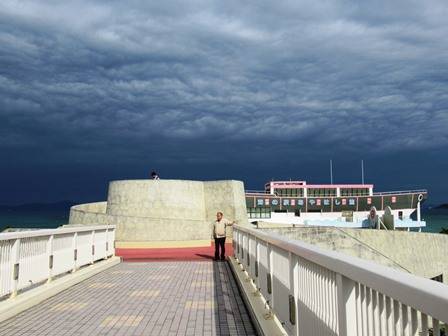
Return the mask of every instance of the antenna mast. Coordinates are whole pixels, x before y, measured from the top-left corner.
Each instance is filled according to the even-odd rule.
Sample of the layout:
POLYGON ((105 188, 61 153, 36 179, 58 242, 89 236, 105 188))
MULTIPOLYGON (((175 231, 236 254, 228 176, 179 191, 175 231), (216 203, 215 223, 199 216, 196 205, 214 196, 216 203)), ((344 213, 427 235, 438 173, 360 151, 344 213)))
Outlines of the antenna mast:
POLYGON ((361 161, 361 165, 362 179, 362 184, 364 184, 364 163, 362 159, 361 161))
POLYGON ((333 169, 332 160, 330 160, 330 174, 331 184, 333 184, 333 169))

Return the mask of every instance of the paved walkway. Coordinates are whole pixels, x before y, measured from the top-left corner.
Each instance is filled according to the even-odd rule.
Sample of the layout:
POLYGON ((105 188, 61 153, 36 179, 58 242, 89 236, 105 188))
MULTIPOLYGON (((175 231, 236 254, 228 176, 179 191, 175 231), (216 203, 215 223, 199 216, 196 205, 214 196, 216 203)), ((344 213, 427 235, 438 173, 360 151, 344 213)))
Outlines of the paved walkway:
POLYGON ((0 335, 113 335, 256 335, 227 263, 206 261, 122 263, 91 278, 0 324, 0 335))

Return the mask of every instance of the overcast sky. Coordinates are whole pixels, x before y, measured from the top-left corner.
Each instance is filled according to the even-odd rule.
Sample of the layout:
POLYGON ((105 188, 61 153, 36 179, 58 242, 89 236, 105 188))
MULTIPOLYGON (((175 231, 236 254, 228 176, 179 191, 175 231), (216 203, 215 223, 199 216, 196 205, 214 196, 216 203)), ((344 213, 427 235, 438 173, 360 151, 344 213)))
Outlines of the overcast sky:
POLYGON ((446 0, 344 1, 111 1, 1 0, 0 6, 0 204, 66 200, 105 200, 108 181, 115 179, 144 178, 155 168, 163 178, 216 179, 242 179, 248 189, 261 189, 266 179, 302 179, 317 183, 329 182, 329 160, 333 158, 335 182, 360 182, 360 159, 365 161, 366 181, 375 184, 378 191, 414 188, 429 188, 431 204, 448 200, 448 4, 446 0))

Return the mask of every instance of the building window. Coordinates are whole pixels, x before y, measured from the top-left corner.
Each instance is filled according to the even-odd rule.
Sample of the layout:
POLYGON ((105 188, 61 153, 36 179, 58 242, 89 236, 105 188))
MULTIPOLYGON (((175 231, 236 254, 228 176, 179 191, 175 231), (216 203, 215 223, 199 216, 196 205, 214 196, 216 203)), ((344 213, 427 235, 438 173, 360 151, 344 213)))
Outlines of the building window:
POLYGON ((267 207, 258 207, 256 208, 247 208, 248 217, 251 218, 263 219, 264 218, 271 218, 271 208, 267 207))
POLYGON ((353 196, 368 196, 369 194, 369 188, 342 188, 340 189, 341 195, 342 197, 353 196))
POLYGON ((281 197, 303 197, 303 188, 287 188, 285 189, 275 189, 275 194, 276 194, 281 197))
POLYGON ((307 191, 307 196, 310 197, 335 197, 336 195, 336 188, 308 188, 307 191))

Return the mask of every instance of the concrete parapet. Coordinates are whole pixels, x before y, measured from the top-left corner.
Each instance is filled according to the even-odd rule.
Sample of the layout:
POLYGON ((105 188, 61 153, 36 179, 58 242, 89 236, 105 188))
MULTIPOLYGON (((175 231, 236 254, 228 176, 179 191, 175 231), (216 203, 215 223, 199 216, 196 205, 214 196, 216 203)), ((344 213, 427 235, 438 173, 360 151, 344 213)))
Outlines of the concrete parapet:
POLYGON ((107 202, 101 202, 89 203, 72 206, 70 210, 69 220, 69 224, 81 224, 85 225, 96 224, 109 224, 109 222, 106 214, 107 202))
MULTIPOLYGON (((116 240, 122 244, 128 242, 134 246, 137 242, 176 241, 184 241, 188 242, 194 240, 210 241, 212 224, 216 217, 216 211, 222 211, 226 218, 237 221, 241 225, 248 225, 243 182, 237 181, 212 181, 208 182, 177 180, 126 180, 110 182, 107 202, 101 202, 78 205, 71 208, 69 224, 112 224, 117 225, 116 234, 116 240)), ((227 233, 230 238, 233 233, 229 229, 227 233)))
MULTIPOLYGON (((232 181, 214 181, 204 182, 205 217, 207 221, 211 223, 216 220, 216 212, 219 211, 223 212, 226 218, 237 221, 239 225, 248 225, 247 211, 246 207, 244 185, 241 181, 232 181)), ((227 237, 232 237, 232 229, 230 228, 227 232, 227 237)))
POLYGON ((427 278, 432 278, 443 274, 443 282, 448 284, 448 235, 416 232, 375 230, 371 229, 354 229, 327 227, 318 227, 274 228, 264 228, 263 231, 278 233, 292 239, 301 240, 325 248, 342 252, 354 256, 375 261, 378 263, 427 278))
POLYGON ((187 219, 192 220, 204 220, 205 216, 204 197, 204 183, 197 181, 167 180, 137 180, 133 181, 114 181, 109 184, 109 188, 107 204, 107 213, 113 215, 134 217, 163 218, 177 220, 187 219))

